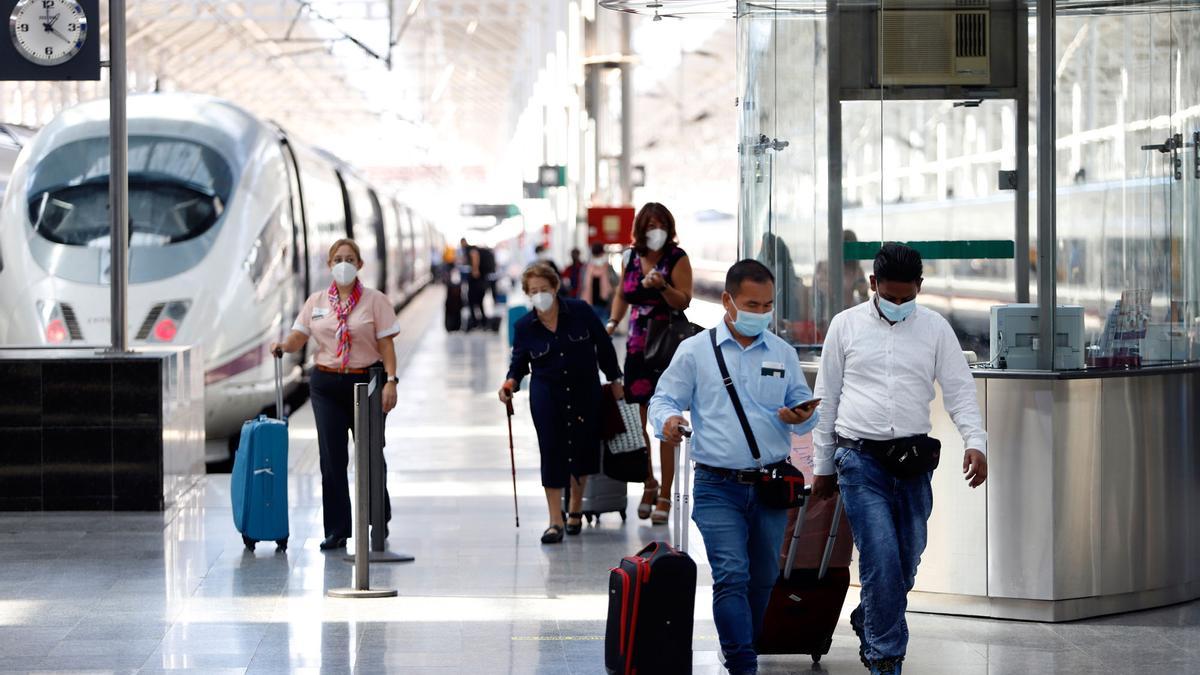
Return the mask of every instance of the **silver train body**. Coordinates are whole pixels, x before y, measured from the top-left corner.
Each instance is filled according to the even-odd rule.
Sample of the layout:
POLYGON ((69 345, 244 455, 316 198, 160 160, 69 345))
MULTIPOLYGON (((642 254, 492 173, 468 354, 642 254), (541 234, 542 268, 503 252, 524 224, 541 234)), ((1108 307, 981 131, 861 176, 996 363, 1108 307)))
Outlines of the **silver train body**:
MULTIPOLYGON (((326 263, 328 247, 337 239, 351 235, 361 244, 365 262, 363 283, 385 291, 399 307, 431 280, 431 252, 442 244, 435 230, 406 206, 381 193, 332 156, 291 140, 278 128, 223 100, 186 93, 131 96, 128 106, 131 234, 129 252, 128 333, 132 345, 185 344, 200 346, 206 362, 206 429, 210 439, 234 436, 243 421, 274 405, 273 366, 266 346, 286 333, 309 293, 327 287, 332 280, 326 263)), ((108 101, 96 101, 64 111, 26 145, 14 167, 0 211, 0 292, 8 299, 0 310, 0 345, 106 346, 110 341, 107 200, 108 162, 108 101)), ((289 391, 302 380, 301 362, 312 354, 299 354, 285 361, 289 391)))

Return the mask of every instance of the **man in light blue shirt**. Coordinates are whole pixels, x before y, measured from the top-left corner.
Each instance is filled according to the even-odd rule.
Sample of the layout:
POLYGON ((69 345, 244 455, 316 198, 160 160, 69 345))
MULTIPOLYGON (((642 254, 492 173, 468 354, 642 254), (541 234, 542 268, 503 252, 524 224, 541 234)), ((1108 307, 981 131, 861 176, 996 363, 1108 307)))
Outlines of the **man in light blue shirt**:
MULTIPOLYGON (((778 554, 786 523, 786 510, 769 508, 760 503, 752 483, 758 466, 720 373, 709 330, 683 341, 659 382, 649 405, 649 420, 661 440, 680 442, 683 411, 690 410, 694 434, 691 452, 696 463, 693 517, 705 541, 713 577, 713 613, 727 669, 736 674, 757 673, 755 645, 771 591, 778 576, 778 554)), ((783 461, 790 453, 791 433, 806 434, 816 423, 815 407, 795 349, 766 329, 771 322, 775 292, 774 277, 765 265, 750 259, 738 262, 728 271, 722 300, 727 316, 715 329, 717 340, 760 452, 763 466, 783 461)))

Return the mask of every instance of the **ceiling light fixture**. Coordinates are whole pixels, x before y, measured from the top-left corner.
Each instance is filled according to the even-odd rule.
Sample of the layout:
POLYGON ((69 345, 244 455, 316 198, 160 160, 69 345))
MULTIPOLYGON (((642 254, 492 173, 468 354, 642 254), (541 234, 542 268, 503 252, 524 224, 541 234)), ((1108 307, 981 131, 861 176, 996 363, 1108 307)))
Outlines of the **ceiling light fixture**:
POLYGON ((471 20, 468 24, 466 28, 466 35, 473 35, 476 31, 478 27, 478 20, 471 20))
POLYGON ((407 10, 407 15, 412 16, 416 13, 422 1, 423 0, 413 0, 407 10))
POLYGON ((437 103, 445 92, 447 88, 455 69, 455 64, 448 64, 442 73, 432 93, 431 98, 431 103, 437 103))

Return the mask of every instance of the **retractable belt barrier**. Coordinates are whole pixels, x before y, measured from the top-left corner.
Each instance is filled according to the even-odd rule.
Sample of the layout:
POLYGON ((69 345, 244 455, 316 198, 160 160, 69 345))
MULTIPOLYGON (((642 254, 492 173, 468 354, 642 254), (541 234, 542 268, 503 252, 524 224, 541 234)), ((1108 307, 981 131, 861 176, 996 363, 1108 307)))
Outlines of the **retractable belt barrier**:
POLYGON ((331 589, 326 593, 331 597, 356 598, 394 597, 399 593, 394 589, 370 588, 370 562, 407 562, 415 560, 412 555, 385 551, 386 521, 386 473, 383 468, 384 417, 382 407, 383 369, 371 368, 369 384, 354 384, 355 416, 354 436, 356 469, 355 476, 354 532, 355 556, 346 556, 346 560, 354 563, 354 587, 331 589), (370 535, 367 534, 372 522, 376 524, 370 535))

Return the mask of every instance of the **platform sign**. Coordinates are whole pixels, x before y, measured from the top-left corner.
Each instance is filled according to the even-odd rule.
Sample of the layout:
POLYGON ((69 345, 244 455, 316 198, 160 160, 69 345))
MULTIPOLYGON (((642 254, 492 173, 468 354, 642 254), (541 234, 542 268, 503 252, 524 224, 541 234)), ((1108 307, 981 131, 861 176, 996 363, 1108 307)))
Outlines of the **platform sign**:
POLYGON ((587 212, 588 232, 588 245, 598 243, 605 244, 628 245, 632 240, 632 234, 635 215, 634 207, 625 206, 621 207, 590 207, 587 212))
POLYGON ((8 27, 0 41, 0 81, 95 81, 100 79, 100 15, 99 0, 0 0, 0 13, 8 27))

